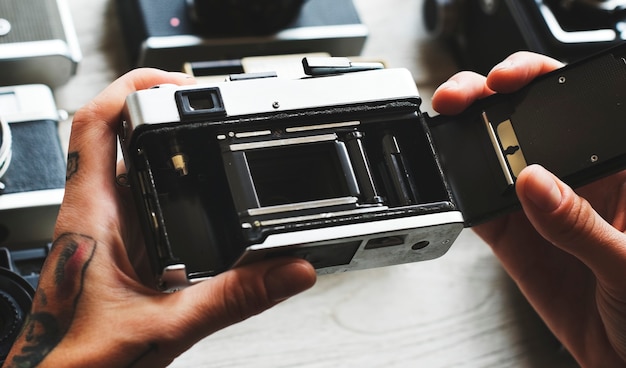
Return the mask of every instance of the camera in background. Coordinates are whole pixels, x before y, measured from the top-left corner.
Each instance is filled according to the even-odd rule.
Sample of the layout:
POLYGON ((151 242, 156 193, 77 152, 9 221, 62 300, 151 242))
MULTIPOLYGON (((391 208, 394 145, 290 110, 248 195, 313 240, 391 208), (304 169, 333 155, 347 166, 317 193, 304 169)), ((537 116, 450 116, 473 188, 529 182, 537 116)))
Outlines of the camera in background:
POLYGON ((360 54, 367 36, 367 28, 361 22, 352 0, 266 0, 262 1, 162 0, 117 0, 117 6, 129 56, 132 64, 138 66, 150 66, 178 72, 185 62, 216 60, 235 60, 250 56, 276 55, 323 52, 336 56, 351 56, 360 54))
POLYGON ((425 0, 423 4, 424 23, 432 35, 447 42, 456 56, 462 69, 470 69, 485 74, 496 64, 512 53, 521 50, 527 50, 548 55, 565 62, 572 62, 623 42, 626 38, 626 1, 591 0, 441 0, 425 0))
POLYGON ((0 364, 4 360, 18 333, 30 308, 42 265, 48 253, 55 222, 64 191, 66 164, 57 129, 59 115, 50 87, 41 84, 0 87, 0 364))
POLYGON ((209 36, 214 35, 232 36, 269 35, 286 27, 295 19, 306 0, 245 0, 241 1, 225 0, 188 0, 188 10, 196 33, 209 36))
POLYGON ((45 84, 53 88, 65 83, 75 74, 78 63, 82 57, 70 12, 65 0, 5 0, 0 2, 0 85, 36 84, 40 83, 45 84))
POLYGON ((55 222, 64 191, 66 167, 65 157, 57 130, 59 114, 50 88, 44 85, 21 85, 0 88, 0 119, 1 123, 0 165, 0 245, 9 246, 12 250, 23 249, 49 242, 52 235, 55 222))
POLYGON ((0 247, 0 364, 3 364, 29 313, 34 297, 35 291, 37 287, 42 266, 50 249, 50 244, 37 248, 13 251, 5 247, 0 247))

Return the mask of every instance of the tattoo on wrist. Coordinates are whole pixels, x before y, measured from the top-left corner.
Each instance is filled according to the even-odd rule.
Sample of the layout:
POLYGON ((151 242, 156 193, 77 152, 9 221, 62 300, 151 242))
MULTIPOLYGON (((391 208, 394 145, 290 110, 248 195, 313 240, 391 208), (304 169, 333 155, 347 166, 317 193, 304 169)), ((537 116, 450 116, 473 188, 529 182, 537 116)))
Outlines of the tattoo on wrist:
POLYGON ((74 320, 76 308, 81 298, 84 288, 85 276, 96 250, 96 243, 94 239, 85 235, 66 233, 55 240, 41 275, 39 286, 34 299, 31 311, 13 348, 14 354, 6 367, 33 367, 42 362, 45 358, 59 343, 68 332, 74 320))
POLYGON ((73 151, 75 152, 70 152, 68 155, 66 174, 66 181, 70 180, 77 172, 78 171, 79 155, 78 151, 73 151))

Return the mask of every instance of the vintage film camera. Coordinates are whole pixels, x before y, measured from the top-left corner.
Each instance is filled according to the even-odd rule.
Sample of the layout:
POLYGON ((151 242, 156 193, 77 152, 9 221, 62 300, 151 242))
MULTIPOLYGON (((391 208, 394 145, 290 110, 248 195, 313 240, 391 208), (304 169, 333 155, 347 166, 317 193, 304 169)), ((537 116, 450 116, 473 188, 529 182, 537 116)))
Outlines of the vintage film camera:
POLYGON ((463 69, 472 69, 482 73, 487 73, 491 67, 515 51, 528 50, 548 55, 566 62, 574 61, 620 43, 626 39, 626 1, 622 0, 423 0, 423 15, 426 28, 436 35, 449 42, 463 69))
POLYGON ((12 251, 5 247, 0 247, 0 364, 3 364, 30 310, 43 263, 50 250, 50 244, 37 248, 12 251))
POLYGON ((274 55, 299 53, 326 52, 336 56, 359 55, 368 33, 366 26, 362 24, 351 0, 135 0, 118 0, 116 4, 131 61, 134 65, 155 67, 178 72, 185 62, 216 60, 236 60, 250 56, 274 55))
POLYGON ((0 2, 0 85, 13 85, 39 83, 54 87, 64 84, 76 71, 77 65, 82 56, 68 6, 64 0, 5 0, 0 2))
POLYGON ((9 87, 0 87, 0 119, 1 133, 0 156, 0 244, 8 246, 12 249, 24 249, 45 244, 50 240, 56 217, 64 192, 66 165, 63 151, 57 129, 59 114, 50 89, 44 85, 21 85, 9 87))
POLYGON ((472 226, 519 206, 513 187, 518 173, 530 163, 540 163, 575 187, 626 166, 626 151, 623 144, 626 97, 621 91, 626 82, 626 45, 582 63, 575 63, 540 78, 516 94, 494 96, 478 102, 459 117, 429 116, 420 111, 420 98, 411 74, 405 69, 368 69, 340 58, 304 60, 308 78, 284 79, 263 75, 237 75, 222 83, 184 87, 165 86, 135 93, 128 97, 120 136, 131 185, 145 232, 146 249, 131 249, 130 256, 147 251, 152 264, 149 279, 165 290, 185 286, 242 264, 277 256, 294 256, 306 259, 322 274, 434 259, 444 254, 464 227, 472 226))
POLYGON ((59 115, 50 88, 44 85, 21 85, 0 88, 0 246, 0 322, 0 362, 4 360, 29 310, 41 267, 48 251, 58 210, 63 197, 65 180, 65 160, 57 129, 59 115))

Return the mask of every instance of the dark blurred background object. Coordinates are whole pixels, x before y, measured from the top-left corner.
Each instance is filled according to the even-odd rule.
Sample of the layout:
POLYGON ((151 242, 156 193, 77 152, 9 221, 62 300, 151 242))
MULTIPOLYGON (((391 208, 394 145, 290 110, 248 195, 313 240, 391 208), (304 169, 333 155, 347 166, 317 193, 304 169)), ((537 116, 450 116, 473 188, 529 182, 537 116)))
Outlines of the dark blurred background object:
POLYGON ((0 85, 12 85, 38 83, 42 83, 52 87, 56 87, 65 83, 75 74, 78 63, 82 57, 68 6, 64 0, 2 0, 0 4, 0 85))
POLYGON ((487 73, 491 67, 512 53, 521 50, 528 50, 548 55, 568 63, 622 42, 626 36, 626 1, 622 0, 425 0, 423 4, 423 14, 425 27, 432 35, 441 39, 448 43, 455 54, 461 68, 474 70, 481 73, 487 73))
POLYGON ((14 341, 18 335, 29 311, 35 293, 36 281, 35 286, 20 275, 17 270, 10 251, 6 248, 2 247, 0 250, 0 364, 3 364, 14 341))
POLYGON ((306 0, 233 0, 229 1, 219 0, 187 0, 188 10, 193 21, 194 33, 202 34, 207 36, 216 35, 232 36, 261 35, 271 34, 285 27, 294 20, 306 0))
POLYGON ((367 28, 361 22, 352 0, 123 0, 117 0, 116 4, 131 63, 137 66, 148 66, 171 70, 180 70, 185 62, 240 59, 244 57, 253 56, 323 52, 338 56, 359 55, 367 36, 367 28))

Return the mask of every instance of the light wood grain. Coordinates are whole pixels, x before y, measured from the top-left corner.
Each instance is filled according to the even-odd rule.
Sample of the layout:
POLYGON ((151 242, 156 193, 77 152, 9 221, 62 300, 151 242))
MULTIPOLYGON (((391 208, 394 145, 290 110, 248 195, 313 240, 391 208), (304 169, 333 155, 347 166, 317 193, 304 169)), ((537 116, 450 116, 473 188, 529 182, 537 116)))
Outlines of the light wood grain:
MULTIPOLYGON (((487 247, 467 229, 444 257, 432 261, 321 277, 313 289, 249 320, 208 337, 175 361, 171 367, 311 367, 572 367, 576 366, 528 305, 487 247)), ((421 18, 421 0, 354 0, 371 33, 363 55, 385 59, 391 67, 406 67, 412 71, 425 102, 423 110, 430 111, 430 96, 435 87, 456 71, 454 63, 442 45, 428 38, 423 29, 421 18)), ((71 113, 87 102, 116 77, 128 69, 119 27, 110 0, 69 0, 84 57, 77 75, 66 85, 56 90, 57 104, 71 113)), ((70 126, 67 120, 60 128, 66 143, 70 126)))

